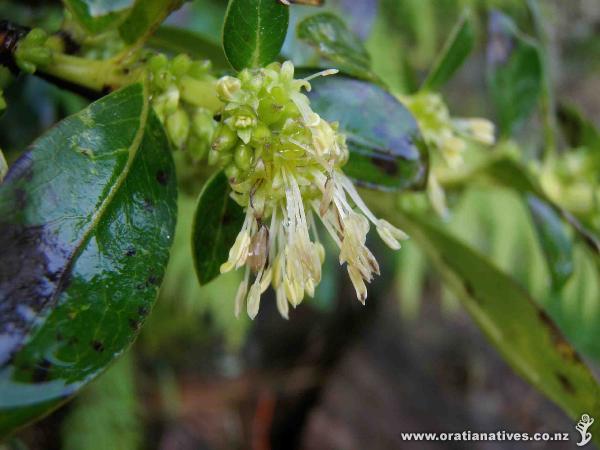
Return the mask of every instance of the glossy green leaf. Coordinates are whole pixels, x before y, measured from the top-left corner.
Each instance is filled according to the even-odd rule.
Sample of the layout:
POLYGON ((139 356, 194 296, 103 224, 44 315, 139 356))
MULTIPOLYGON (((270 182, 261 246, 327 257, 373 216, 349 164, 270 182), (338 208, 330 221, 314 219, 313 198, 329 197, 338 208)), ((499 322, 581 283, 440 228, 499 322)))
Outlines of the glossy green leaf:
POLYGON ((499 12, 493 12, 490 18, 489 40, 487 54, 488 64, 487 80, 491 98, 495 107, 501 134, 506 137, 512 135, 525 120, 531 115, 539 101, 544 81, 542 56, 537 43, 520 33, 511 19, 507 16, 499 12))
POLYGON ((321 56, 331 61, 345 73, 361 78, 373 80, 377 78, 371 70, 371 64, 370 57, 362 42, 346 25, 342 19, 332 13, 320 13, 308 17, 299 23, 297 29, 298 38, 313 46, 321 56))
POLYGON ((472 51, 475 45, 475 33, 470 10, 466 10, 462 15, 451 34, 428 76, 422 85, 422 89, 431 90, 438 90, 449 81, 456 72, 463 64, 472 51))
POLYGON ((137 0, 130 13, 124 21, 119 27, 119 32, 123 40, 128 44, 133 44, 144 39, 155 31, 171 12, 177 9, 183 4, 184 0, 137 0))
POLYGON ((153 305, 167 262, 175 225, 176 207, 176 187, 174 166, 164 130, 148 103, 146 93, 141 84, 135 84, 107 96, 54 127, 33 144, 32 148, 13 165, 0 189, 0 367, 0 436, 48 411, 67 399, 95 377, 130 345, 153 305))
POLYGON ((312 108, 327 120, 339 122, 340 131, 346 135, 351 158, 343 170, 347 175, 364 185, 385 190, 423 189, 425 185, 428 168, 428 155, 416 122, 410 112, 393 96, 381 88, 371 83, 342 76, 330 76, 311 80, 312 90, 309 94, 312 108))
POLYGON ((227 59, 236 70, 251 67, 263 67, 276 59, 283 45, 287 31, 289 20, 289 8, 276 0, 229 0, 223 31, 223 45, 227 59))
POLYGON ((209 59, 215 68, 222 69, 228 67, 228 63, 225 57, 222 47, 213 43, 197 33, 185 29, 169 26, 160 26, 147 41, 149 46, 157 50, 174 54, 184 53, 195 59, 209 59))
POLYGON ((128 10, 134 5, 134 0, 63 0, 65 5, 71 13, 74 19, 88 32, 94 34, 100 33, 116 26, 126 17, 128 10))
POLYGON ((229 251, 242 227, 244 220, 244 214, 242 209, 230 196, 231 191, 228 180, 222 171, 214 175, 205 185, 199 197, 192 227, 192 250, 196 272, 199 282, 203 285, 209 282, 220 274, 220 266, 227 260, 229 251))
POLYGON ((564 135, 567 142, 572 148, 583 147, 587 147, 600 152, 600 130, 576 108, 570 105, 560 104, 558 110, 558 120, 564 135))
MULTIPOLYGON (((400 224, 424 250, 446 283, 458 297, 468 312, 509 364, 524 378, 562 408, 572 419, 579 419, 584 412, 596 418, 600 416, 600 387, 591 372, 546 313, 539 308, 527 292, 510 277, 498 269, 484 257, 439 227, 422 218, 405 215, 400 224)), ((600 441, 600 424, 594 424, 591 431, 597 442, 600 441)))
POLYGON ((553 283, 554 287, 558 289, 562 288, 572 275, 574 270, 573 251, 573 246, 560 217, 550 205, 536 196, 531 194, 526 195, 527 202, 537 233, 538 239, 543 250, 553 283))

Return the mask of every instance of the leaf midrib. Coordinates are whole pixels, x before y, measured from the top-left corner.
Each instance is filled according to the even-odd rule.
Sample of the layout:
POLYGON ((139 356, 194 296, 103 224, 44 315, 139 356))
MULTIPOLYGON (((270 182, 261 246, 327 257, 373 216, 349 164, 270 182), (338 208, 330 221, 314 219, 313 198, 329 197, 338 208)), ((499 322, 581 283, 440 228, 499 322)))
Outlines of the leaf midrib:
MULTIPOLYGON (((73 263, 76 258, 102 218, 127 177, 130 169, 136 157, 144 135, 149 112, 149 104, 146 84, 142 82, 142 90, 143 102, 140 117, 140 125, 132 142, 128 149, 129 155, 126 163, 118 177, 105 198, 101 203, 94 214, 88 226, 84 228, 84 232, 73 248, 73 250, 67 260, 64 270, 59 278, 55 291, 46 305, 50 305, 54 304, 58 295, 62 293, 65 281, 72 268, 73 263)), ((30 332, 34 325, 33 323, 27 331, 26 335, 30 332)))
POLYGON ((251 66, 254 67, 258 66, 260 61, 261 47, 260 42, 260 38, 261 16, 262 0, 257 0, 257 23, 255 37, 255 49, 253 53, 252 61, 251 66))

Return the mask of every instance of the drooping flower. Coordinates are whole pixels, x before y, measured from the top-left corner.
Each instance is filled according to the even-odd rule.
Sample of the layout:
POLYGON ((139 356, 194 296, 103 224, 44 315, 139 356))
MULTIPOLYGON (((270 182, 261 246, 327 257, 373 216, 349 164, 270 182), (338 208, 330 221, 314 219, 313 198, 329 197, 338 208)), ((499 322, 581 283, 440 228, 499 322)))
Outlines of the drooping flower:
MULTIPOLYGON (((318 237, 315 217, 319 218, 340 250, 339 261, 346 266, 359 300, 364 303, 367 296, 366 284, 379 274, 378 262, 365 244, 367 234, 372 223, 385 243, 393 249, 400 249, 400 240, 408 238, 403 232, 384 220, 376 218, 360 197, 355 187, 341 170, 348 158, 348 147, 336 123, 329 123, 313 111, 302 89, 311 90, 309 79, 294 79, 294 66, 289 62, 272 64, 263 69, 243 70, 238 77, 225 76, 217 82, 217 92, 224 105, 221 114, 221 122, 215 133, 209 156, 209 162, 224 167, 232 189, 232 198, 245 209, 245 220, 226 261, 221 267, 221 272, 244 268, 244 277, 236 296, 236 315, 240 314, 245 300, 249 316, 253 318, 258 314, 261 296, 269 286, 274 287, 278 309, 283 317, 288 318, 289 305, 296 306, 307 296, 313 296, 320 279, 325 250, 318 237)), ((325 71, 316 75, 329 75, 336 71, 325 71)))

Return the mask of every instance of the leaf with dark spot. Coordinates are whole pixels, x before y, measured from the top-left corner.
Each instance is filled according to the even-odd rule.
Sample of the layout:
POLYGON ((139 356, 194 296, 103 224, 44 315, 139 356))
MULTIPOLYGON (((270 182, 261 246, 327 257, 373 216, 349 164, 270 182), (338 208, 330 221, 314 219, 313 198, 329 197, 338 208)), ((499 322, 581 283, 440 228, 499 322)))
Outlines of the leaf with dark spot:
POLYGON ((567 377, 562 374, 558 373, 557 376, 558 379, 565 392, 571 395, 575 395, 575 389, 573 385, 570 382, 567 377))
POLYGON ((396 221, 420 246, 427 254, 449 288, 455 292, 468 312, 509 364, 523 377, 561 407, 571 418, 579 418, 583 411, 600 418, 600 388, 592 373, 565 338, 552 320, 514 279, 497 268, 483 255, 472 249, 429 220, 404 212, 396 221))
POLYGON ((128 318, 142 310, 146 316, 156 298, 159 282, 166 266, 175 225, 176 199, 174 167, 164 129, 149 106, 143 85, 135 84, 108 96, 63 121, 44 135, 13 165, 0 189, 0 384, 0 436, 48 411, 94 378, 132 343, 137 331, 130 327, 128 318), (160 171, 165 171, 165 185, 157 183, 154 175, 160 171), (93 157, 80 153, 79 148, 91 148, 93 157), (148 283, 141 292, 135 286, 148 283))
POLYGON ((157 182, 163 186, 167 185, 169 179, 168 174, 167 172, 161 169, 162 170, 157 171, 156 174, 156 178, 157 182))
POLYGON ((104 346, 102 342, 97 340, 96 340, 92 342, 92 346, 95 351, 98 352, 103 352, 104 350, 104 346))

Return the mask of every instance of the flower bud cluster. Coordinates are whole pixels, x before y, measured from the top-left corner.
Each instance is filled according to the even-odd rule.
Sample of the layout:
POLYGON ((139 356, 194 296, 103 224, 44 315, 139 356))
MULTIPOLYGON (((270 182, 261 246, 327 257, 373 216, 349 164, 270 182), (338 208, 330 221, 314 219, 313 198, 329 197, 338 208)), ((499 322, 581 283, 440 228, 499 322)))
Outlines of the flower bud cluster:
POLYGON ((198 161, 206 157, 217 123, 213 118, 214 112, 221 105, 214 93, 216 80, 211 74, 211 63, 207 61, 194 61, 185 54, 181 54, 170 60, 163 53, 151 57, 148 62, 151 94, 153 107, 159 118, 165 127, 169 138, 174 148, 187 151, 194 161, 198 161))
MULTIPOLYGON (((486 145, 492 145, 495 141, 495 128, 492 122, 481 118, 452 118, 445 103, 439 94, 422 91, 410 96, 399 96, 400 100, 407 106, 416 119, 424 139, 431 148, 437 151, 442 158, 443 164, 453 169, 457 168, 463 164, 463 155, 467 147, 467 142, 471 141, 486 145)), ((427 193, 434 210, 442 217, 448 216, 449 212, 446 201, 445 192, 438 181, 436 173, 439 166, 434 152, 433 169, 430 173, 428 179, 427 193)))
MULTIPOLYGON (((223 167, 232 188, 232 198, 245 209, 245 221, 226 262, 220 267, 223 272, 245 267, 245 275, 236 297, 236 315, 246 300, 248 316, 254 318, 258 312, 262 293, 271 285, 275 291, 278 308, 283 317, 288 317, 288 305, 297 306, 306 295, 313 296, 321 277, 321 267, 324 257, 324 248, 318 239, 315 216, 319 219, 340 249, 339 264, 345 264, 359 300, 364 303, 367 296, 366 284, 379 274, 379 265, 364 243, 371 223, 375 225, 380 236, 391 248, 398 249, 406 235, 387 222, 376 218, 367 207, 342 169, 349 155, 344 136, 338 132, 338 125, 326 121, 313 111, 302 89, 311 90, 309 79, 295 79, 293 64, 287 62, 272 64, 263 69, 242 70, 237 77, 225 76, 217 82, 217 94, 224 104, 219 125, 214 135, 209 155, 209 163, 223 167), (255 280, 250 283, 251 272, 255 280)), ((314 76, 333 74, 337 71, 325 71, 314 76)))
POLYGON ((35 28, 30 31, 18 44, 15 53, 15 61, 18 67, 25 72, 31 74, 35 72, 38 66, 43 66, 51 63, 53 55, 52 45, 53 41, 43 29, 35 28))
POLYGON ((432 148, 439 150, 446 163, 453 168, 463 164, 463 153, 467 145, 467 141, 474 141, 486 145, 492 145, 495 141, 495 127, 490 121, 480 118, 452 118, 445 103, 439 94, 423 91, 414 95, 401 97, 402 101, 416 118, 425 139, 432 148))
POLYGON ((600 228, 600 179, 598 175, 600 171, 600 157, 596 148, 581 147, 577 149, 572 149, 568 152, 557 156, 552 156, 546 159, 539 173, 542 186, 551 199, 573 213, 586 218, 588 222, 595 227, 600 228))
MULTIPOLYGON (((291 63, 274 63, 263 69, 242 71, 237 78, 229 76, 221 78, 217 84, 217 95, 227 105, 222 109, 221 122, 216 130, 209 155, 209 163, 222 166, 235 187, 236 197, 240 204, 245 205, 256 182, 267 176, 275 177, 274 182, 252 193, 254 199, 271 198, 284 198, 285 186, 281 177, 281 167, 287 167, 304 176, 315 170, 324 170, 323 167, 342 167, 348 159, 348 150, 345 143, 345 137, 337 132, 338 124, 325 121, 311 110, 306 96, 300 93, 300 89, 309 87, 307 80, 294 80, 294 70, 291 63)), ((319 194, 318 188, 310 183, 303 183, 299 188, 304 198, 311 198, 319 194)))

